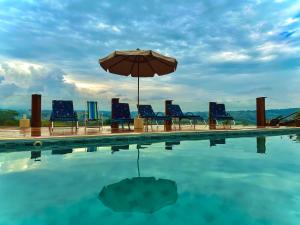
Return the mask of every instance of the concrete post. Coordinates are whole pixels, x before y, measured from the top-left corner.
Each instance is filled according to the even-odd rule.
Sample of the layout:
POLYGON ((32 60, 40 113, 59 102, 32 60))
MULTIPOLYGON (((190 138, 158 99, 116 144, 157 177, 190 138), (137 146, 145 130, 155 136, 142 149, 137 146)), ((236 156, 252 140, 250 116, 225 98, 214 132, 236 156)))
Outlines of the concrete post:
POLYGON ((265 105, 265 98, 267 97, 259 97, 257 98, 256 99, 256 105, 257 121, 257 128, 264 128, 266 126, 266 122, 265 105))
POLYGON ((41 95, 37 94, 33 94, 32 96, 31 113, 31 127, 38 128, 36 127, 41 127, 41 95))
MULTIPOLYGON (((112 105, 115 103, 119 103, 119 98, 112 98, 111 103, 111 118, 115 118, 115 111, 114 113, 113 109, 112 105)), ((119 128, 119 124, 115 122, 111 122, 111 129, 117 129, 119 128)))
MULTIPOLYGON (((164 124, 164 130, 167 131, 172 131, 172 121, 165 121, 164 124)), ((168 111, 167 106, 168 105, 172 104, 172 101, 174 100, 166 100, 165 103, 165 114, 166 116, 170 116, 170 112, 168 111)))
POLYGON ((209 110, 208 115, 209 129, 216 129, 216 121, 217 120, 213 119, 212 114, 212 107, 214 103, 215 105, 215 102, 209 102, 209 110))

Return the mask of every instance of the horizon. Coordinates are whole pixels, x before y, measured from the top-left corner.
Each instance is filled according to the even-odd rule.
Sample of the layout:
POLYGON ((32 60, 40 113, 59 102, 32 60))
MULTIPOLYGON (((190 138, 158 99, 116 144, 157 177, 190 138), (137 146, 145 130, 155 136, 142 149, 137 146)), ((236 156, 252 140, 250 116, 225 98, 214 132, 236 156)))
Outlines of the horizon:
POLYGON ((31 94, 40 93, 43 97, 43 106, 50 109, 52 99, 71 99, 78 108, 84 108, 84 101, 96 99, 107 108, 112 97, 119 97, 121 102, 128 102, 132 105, 136 104, 137 82, 136 78, 117 76, 106 72, 99 66, 98 59, 106 56, 115 50, 150 49, 177 59, 178 63, 177 70, 172 74, 159 77, 141 79, 141 103, 153 104, 158 112, 163 106, 163 99, 173 99, 181 105, 184 111, 207 111, 209 101, 225 102, 228 111, 255 110, 255 97, 267 96, 266 109, 283 109, 300 107, 300 44, 300 1, 284 0, 269 1, 265 0, 241 1, 232 2, 224 0, 200 2, 193 0, 187 2, 175 1, 148 1, 142 4, 137 1, 123 3, 119 1, 86 1, 26 0, 0 0, 0 108, 30 108, 31 94))
MULTIPOLYGON (((266 113, 268 111, 273 111, 290 110, 299 110, 300 108, 279 108, 277 109, 271 108, 267 109, 265 109, 266 113)), ((30 112, 31 110, 32 109, 16 108, 0 108, 0 111, 10 110, 19 111, 26 111, 30 112)), ((256 112, 256 109, 250 109, 244 110, 246 109, 242 109, 238 110, 227 110, 225 111, 232 112, 245 112, 249 111, 252 112, 256 112)), ((109 109, 99 109, 99 111, 104 112, 111 112, 111 110, 109 109)), ((200 110, 196 111, 191 111, 194 112, 208 113, 208 110, 200 110)), ((50 108, 45 108, 41 110, 43 111, 41 112, 46 111, 52 111, 52 109, 50 108)), ((86 111, 86 109, 82 108, 76 109, 75 107, 75 111, 86 111)), ((131 113, 135 113, 138 111, 136 110, 131 110, 130 109, 131 113)), ((158 110, 155 112, 162 112, 165 110, 158 110)))

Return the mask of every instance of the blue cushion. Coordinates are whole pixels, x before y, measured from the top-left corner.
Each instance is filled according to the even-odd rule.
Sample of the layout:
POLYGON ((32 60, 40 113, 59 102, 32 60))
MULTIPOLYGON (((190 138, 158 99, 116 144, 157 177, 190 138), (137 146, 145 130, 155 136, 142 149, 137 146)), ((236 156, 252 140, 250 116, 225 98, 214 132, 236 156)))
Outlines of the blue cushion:
POLYGON ((129 104, 127 103, 113 103, 112 106, 112 112, 113 110, 114 114, 112 114, 112 119, 131 119, 130 111, 129 106, 129 104))
POLYGON ((52 111, 50 120, 53 121, 77 121, 77 115, 73 108, 73 103, 72 101, 58 100, 53 100, 52 103, 52 111))
POLYGON ((172 104, 168 104, 167 107, 168 113, 169 111, 170 116, 175 117, 180 117, 184 116, 184 115, 179 105, 172 104))
POLYGON ((151 105, 139 105, 138 108, 139 115, 144 118, 147 118, 156 117, 156 116, 151 105))
POLYGON ((225 105, 223 104, 218 104, 215 102, 211 102, 210 105, 210 112, 212 116, 214 119, 223 120, 233 120, 233 117, 226 112, 225 105))

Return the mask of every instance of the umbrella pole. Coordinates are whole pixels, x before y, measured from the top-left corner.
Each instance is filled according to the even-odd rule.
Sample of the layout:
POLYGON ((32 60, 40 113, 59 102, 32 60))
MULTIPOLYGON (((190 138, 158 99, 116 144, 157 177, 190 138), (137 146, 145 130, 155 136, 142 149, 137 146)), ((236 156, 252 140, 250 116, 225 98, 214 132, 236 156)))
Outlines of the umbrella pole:
POLYGON ((137 104, 139 107, 139 74, 138 77, 138 104, 137 104))
POLYGON ((140 173, 139 160, 139 154, 140 156, 139 147, 138 149, 138 154, 137 161, 138 175, 140 178, 140 173))

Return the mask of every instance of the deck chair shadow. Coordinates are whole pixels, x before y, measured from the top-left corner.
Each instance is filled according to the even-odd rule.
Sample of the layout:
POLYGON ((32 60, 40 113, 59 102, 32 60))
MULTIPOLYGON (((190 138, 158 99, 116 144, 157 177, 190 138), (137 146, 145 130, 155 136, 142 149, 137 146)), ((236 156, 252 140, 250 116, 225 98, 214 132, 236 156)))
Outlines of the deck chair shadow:
POLYGON ((102 114, 99 112, 98 107, 98 102, 96 101, 87 101, 87 110, 85 114, 85 130, 88 128, 99 128, 100 131, 101 129, 102 127, 103 129, 103 123, 102 114), (87 126, 92 122, 96 122, 97 124, 97 126, 87 126))
POLYGON ((177 104, 168 104, 167 106, 167 110, 172 118, 172 124, 174 124, 174 120, 178 119, 179 130, 180 128, 181 130, 181 121, 184 119, 188 119, 190 123, 194 128, 195 129, 196 124, 198 121, 202 121, 206 126, 206 122, 203 117, 198 115, 194 115, 193 113, 189 112, 183 113, 179 105, 177 104))
POLYGON ((50 118, 50 127, 52 132, 54 128, 54 122, 71 122, 71 126, 76 128, 77 131, 78 127, 78 119, 76 111, 74 111, 73 105, 73 101, 65 100, 53 100, 52 103, 52 110, 50 118))

